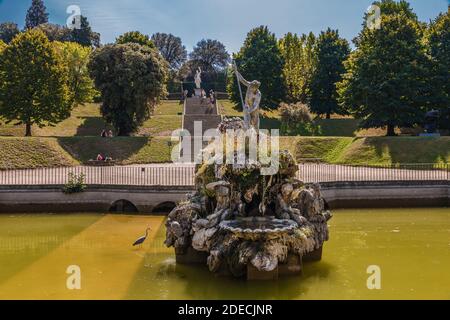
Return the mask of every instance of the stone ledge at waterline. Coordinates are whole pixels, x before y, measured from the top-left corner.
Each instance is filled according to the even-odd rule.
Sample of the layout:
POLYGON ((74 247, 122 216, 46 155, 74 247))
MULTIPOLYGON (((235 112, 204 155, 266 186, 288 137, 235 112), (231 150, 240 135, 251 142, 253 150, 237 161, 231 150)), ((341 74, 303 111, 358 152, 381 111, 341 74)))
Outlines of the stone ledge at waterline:
MULTIPOLYGON (((49 212, 53 213, 64 212, 90 212, 127 211, 154 214, 167 213, 178 202, 186 198, 186 194, 193 191, 193 187, 187 186, 151 186, 147 187, 135 186, 100 185, 90 185, 83 193, 65 194, 61 191, 64 186, 49 186, 31 185, 13 186, 1 185, 0 190, 0 213, 29 212, 49 212)), ((450 206, 450 181, 399 181, 363 182, 327 182, 321 183, 323 195, 332 209, 345 208, 415 207, 443 207, 450 206)))

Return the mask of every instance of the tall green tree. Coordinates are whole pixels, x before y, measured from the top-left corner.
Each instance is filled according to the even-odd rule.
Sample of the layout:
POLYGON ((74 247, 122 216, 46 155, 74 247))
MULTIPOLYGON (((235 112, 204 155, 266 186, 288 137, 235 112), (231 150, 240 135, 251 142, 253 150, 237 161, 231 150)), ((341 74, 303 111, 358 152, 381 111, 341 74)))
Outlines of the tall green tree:
POLYGON ((441 114, 440 128, 450 130, 450 6, 446 13, 440 14, 435 20, 431 22, 426 33, 426 42, 429 56, 431 60, 430 77, 430 99, 429 108, 436 108, 440 110, 441 114))
POLYGON ((310 106, 312 111, 319 115, 325 114, 328 120, 332 113, 342 114, 343 112, 340 108, 337 99, 336 83, 342 80, 341 75, 345 70, 343 62, 347 59, 350 52, 350 48, 347 40, 340 38, 337 30, 332 30, 329 28, 320 34, 316 42, 315 53, 316 57, 314 60, 315 66, 312 74, 310 86, 310 106))
POLYGON ((47 37, 50 41, 70 41, 72 40, 71 35, 71 31, 69 28, 55 24, 48 23, 44 23, 35 28, 37 28, 43 31, 47 37))
POLYGON ((211 72, 223 70, 223 68, 227 67, 230 57, 224 45, 220 41, 216 40, 207 39, 203 39, 196 44, 189 56, 191 60, 197 62, 195 63, 202 67, 205 72, 211 72))
POLYGON ((312 75, 314 66, 314 59, 315 37, 313 33, 306 35, 304 34, 300 36, 296 34, 289 33, 279 40, 279 44, 281 53, 285 62, 283 72, 284 77, 286 84, 286 100, 290 102, 298 102, 307 103, 312 75))
POLYGON ((420 122, 423 118, 426 93, 427 63, 424 48, 422 42, 422 26, 410 9, 403 1, 398 3, 389 0, 374 3, 381 7, 381 29, 371 29, 365 26, 355 41, 356 49, 346 62, 346 72, 343 76, 343 80, 338 84, 339 100, 341 106, 358 118, 362 120, 360 124, 363 128, 378 128, 387 127, 387 135, 395 135, 395 127, 399 126, 408 127, 420 122))
POLYGON ((5 22, 0 24, 0 40, 1 40, 7 44, 11 42, 12 40, 20 31, 16 23, 9 22, 5 22))
MULTIPOLYGON (((261 107, 266 108, 276 108, 285 97, 285 83, 283 75, 284 65, 284 61, 275 35, 265 26, 261 26, 250 31, 248 34, 243 46, 238 53, 234 55, 234 59, 239 70, 243 77, 250 81, 257 80, 261 82, 260 90, 262 94, 261 107)), ((241 105, 241 100, 236 80, 234 73, 229 72, 228 84, 227 89, 230 95, 230 99, 237 105, 241 105)))
POLYGON ((127 136, 134 132, 143 122, 149 118, 159 100, 165 96, 166 92, 165 84, 167 79, 167 63, 154 48, 133 43, 108 45, 94 51, 89 66, 90 72, 97 88, 101 93, 102 99, 101 112, 106 121, 113 125, 118 135, 127 136))
POLYGON ((151 38, 152 41, 158 49, 161 54, 168 63, 172 70, 178 70, 181 66, 187 59, 187 52, 185 47, 182 43, 181 38, 175 36, 171 34, 161 33, 154 33, 151 38))
POLYGON ((150 39, 148 35, 145 35, 138 31, 130 31, 130 32, 123 33, 125 34, 119 36, 116 40, 116 44, 136 43, 137 44, 151 48, 155 48, 155 46, 151 39, 150 39))
POLYGON ((14 121, 18 124, 26 124, 26 136, 31 136, 31 128, 33 124, 42 127, 46 125, 53 125, 69 117, 71 108, 64 65, 52 45, 41 30, 31 29, 15 37, 2 53, 0 61, 0 115, 9 122, 14 121))
POLYGON ((74 28, 71 32, 71 41, 76 42, 81 45, 85 46, 94 47, 100 47, 100 34, 93 31, 90 25, 88 20, 86 16, 80 15, 80 28, 74 28))
POLYGON ((60 56, 66 68, 67 76, 67 85, 69 89, 71 103, 75 106, 84 104, 92 101, 97 92, 95 89, 93 81, 90 76, 88 68, 88 65, 92 51, 91 47, 82 46, 79 44, 72 42, 54 42, 57 52, 60 56))
POLYGON ((31 29, 40 25, 48 22, 48 13, 46 12, 46 8, 44 4, 43 0, 32 0, 32 3, 30 7, 27 12, 25 24, 25 28, 27 29, 31 29))

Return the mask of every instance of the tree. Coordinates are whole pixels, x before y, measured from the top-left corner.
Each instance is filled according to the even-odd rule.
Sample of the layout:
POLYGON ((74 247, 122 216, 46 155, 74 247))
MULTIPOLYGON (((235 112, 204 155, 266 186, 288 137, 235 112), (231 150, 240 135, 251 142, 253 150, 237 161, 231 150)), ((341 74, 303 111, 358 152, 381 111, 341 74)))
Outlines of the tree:
POLYGON ((40 25, 48 22, 48 13, 46 12, 46 8, 44 4, 43 0, 32 0, 32 3, 30 7, 27 12, 25 25, 25 29, 31 29, 40 25))
POLYGON ((289 33, 279 40, 279 45, 281 53, 285 63, 284 65, 283 74, 286 84, 286 100, 290 102, 299 102, 306 103, 310 94, 309 92, 313 69, 315 65, 314 60, 315 37, 313 33, 300 35, 289 33))
POLYGON ((69 28, 55 24, 48 23, 44 23, 35 28, 37 28, 43 31, 47 37, 50 41, 60 41, 62 42, 67 41, 71 41, 71 31, 69 28))
POLYGON ((187 52, 185 47, 182 43, 181 38, 175 36, 171 34, 161 33, 157 33, 151 36, 152 41, 158 49, 161 54, 168 63, 171 69, 178 70, 181 66, 187 59, 187 52))
MULTIPOLYGON (((267 108, 276 108, 281 101, 285 98, 285 84, 283 76, 284 62, 275 35, 269 31, 267 27, 261 26, 250 31, 248 34, 243 46, 238 53, 234 55, 234 59, 241 74, 248 80, 257 80, 261 82, 260 90, 262 94, 261 106, 267 108)), ((228 85, 227 89, 230 95, 231 100, 237 105, 241 105, 241 100, 234 73, 229 72, 228 85)))
POLYGON ((329 27, 325 32, 321 32, 316 42, 316 47, 315 52, 316 54, 314 70, 312 74, 310 88, 310 103, 312 111, 319 115, 325 114, 327 119, 330 119, 332 113, 342 114, 343 112, 339 107, 337 100, 337 96, 336 83, 342 80, 341 75, 345 70, 343 62, 347 59, 350 52, 350 48, 347 40, 340 38, 337 30, 331 30, 329 27))
POLYGON ((7 44, 9 44, 16 35, 20 33, 19 29, 16 23, 9 22, 5 22, 0 24, 0 40, 1 40, 7 44))
POLYGON ((85 16, 81 15, 80 18, 80 29, 74 28, 71 32, 71 41, 79 43, 81 45, 91 47, 100 47, 100 34, 92 31, 89 22, 85 16))
POLYGON ((381 29, 371 29, 364 27, 355 42, 357 48, 345 63, 346 69, 343 79, 338 85, 339 99, 340 105, 358 118, 362 119, 360 126, 364 128, 379 127, 387 127, 387 135, 395 135, 395 126, 409 127, 421 121, 424 113, 422 109, 425 104, 426 80, 426 59, 421 41, 422 33, 421 26, 413 14, 405 12, 405 5, 400 2, 396 11, 392 9, 393 1, 374 2, 381 7, 381 12, 392 12, 388 14, 381 14, 381 29), (383 5, 387 5, 391 11, 384 11, 383 5))
POLYGON ((0 41, 0 53, 7 47, 6 43, 1 40, 0 41))
POLYGON ((433 21, 429 25, 426 35, 426 41, 428 45, 428 54, 431 60, 430 85, 430 95, 429 108, 436 108, 440 110, 441 114, 440 128, 445 129, 450 129, 450 53, 450 6, 446 13, 441 14, 433 21))
POLYGON ((203 39, 197 43, 193 50, 189 55, 190 59, 196 62, 206 72, 213 72, 221 70, 227 66, 229 61, 230 61, 230 57, 224 45, 220 42, 216 40, 206 39, 208 40, 203 39))
POLYGON ((40 127, 47 125, 53 125, 69 117, 71 107, 69 100, 65 68, 54 48, 41 30, 31 29, 15 37, 2 53, 0 63, 0 115, 9 122, 17 120, 17 124, 26 124, 26 136, 31 136, 31 126, 34 124, 40 127))
POLYGON ((151 48, 155 48, 155 47, 154 43, 150 39, 148 35, 143 34, 138 31, 130 31, 132 32, 127 32, 116 39, 116 44, 119 44, 134 43, 151 48))
POLYGON ((94 97, 97 93, 94 87, 94 83, 89 74, 88 65, 92 49, 73 42, 54 42, 54 45, 66 68, 67 76, 67 84, 70 94, 70 101, 74 106, 92 101, 94 97))
POLYGON ((112 124, 120 136, 127 136, 134 132, 143 122, 149 118, 155 106, 166 93, 165 84, 167 77, 167 64, 155 49, 133 43, 108 45, 94 51, 89 66, 90 72, 97 88, 101 92, 102 100, 101 112, 106 121, 112 124))

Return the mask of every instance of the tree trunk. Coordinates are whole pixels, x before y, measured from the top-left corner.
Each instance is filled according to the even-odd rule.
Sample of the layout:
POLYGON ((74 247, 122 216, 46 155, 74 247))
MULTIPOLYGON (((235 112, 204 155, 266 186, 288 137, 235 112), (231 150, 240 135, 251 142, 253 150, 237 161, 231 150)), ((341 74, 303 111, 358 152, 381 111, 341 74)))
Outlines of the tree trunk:
POLYGON ((393 136, 397 135, 395 133, 395 126, 390 124, 388 124, 387 127, 387 136, 393 136))
POLYGON ((31 124, 30 123, 26 123, 26 131, 25 136, 27 137, 32 136, 31 128, 31 124))
POLYGON ((326 119, 331 119, 331 113, 329 112, 327 112, 326 117, 326 119))

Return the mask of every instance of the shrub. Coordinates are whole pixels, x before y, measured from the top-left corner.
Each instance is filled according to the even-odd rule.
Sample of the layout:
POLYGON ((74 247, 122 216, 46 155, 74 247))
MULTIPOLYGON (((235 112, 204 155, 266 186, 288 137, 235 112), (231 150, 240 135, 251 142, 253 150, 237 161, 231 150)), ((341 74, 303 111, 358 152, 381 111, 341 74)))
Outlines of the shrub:
POLYGON ((314 124, 313 120, 313 116, 310 111, 309 107, 305 104, 299 103, 291 104, 281 103, 279 109, 281 120, 281 130, 282 134, 287 135, 316 135, 320 133, 320 127, 314 124))
POLYGON ((86 186, 84 182, 85 178, 85 175, 81 173, 81 174, 77 175, 72 172, 71 171, 68 175, 68 181, 65 185, 63 189, 63 192, 67 194, 79 193, 83 192, 86 188, 86 186))

